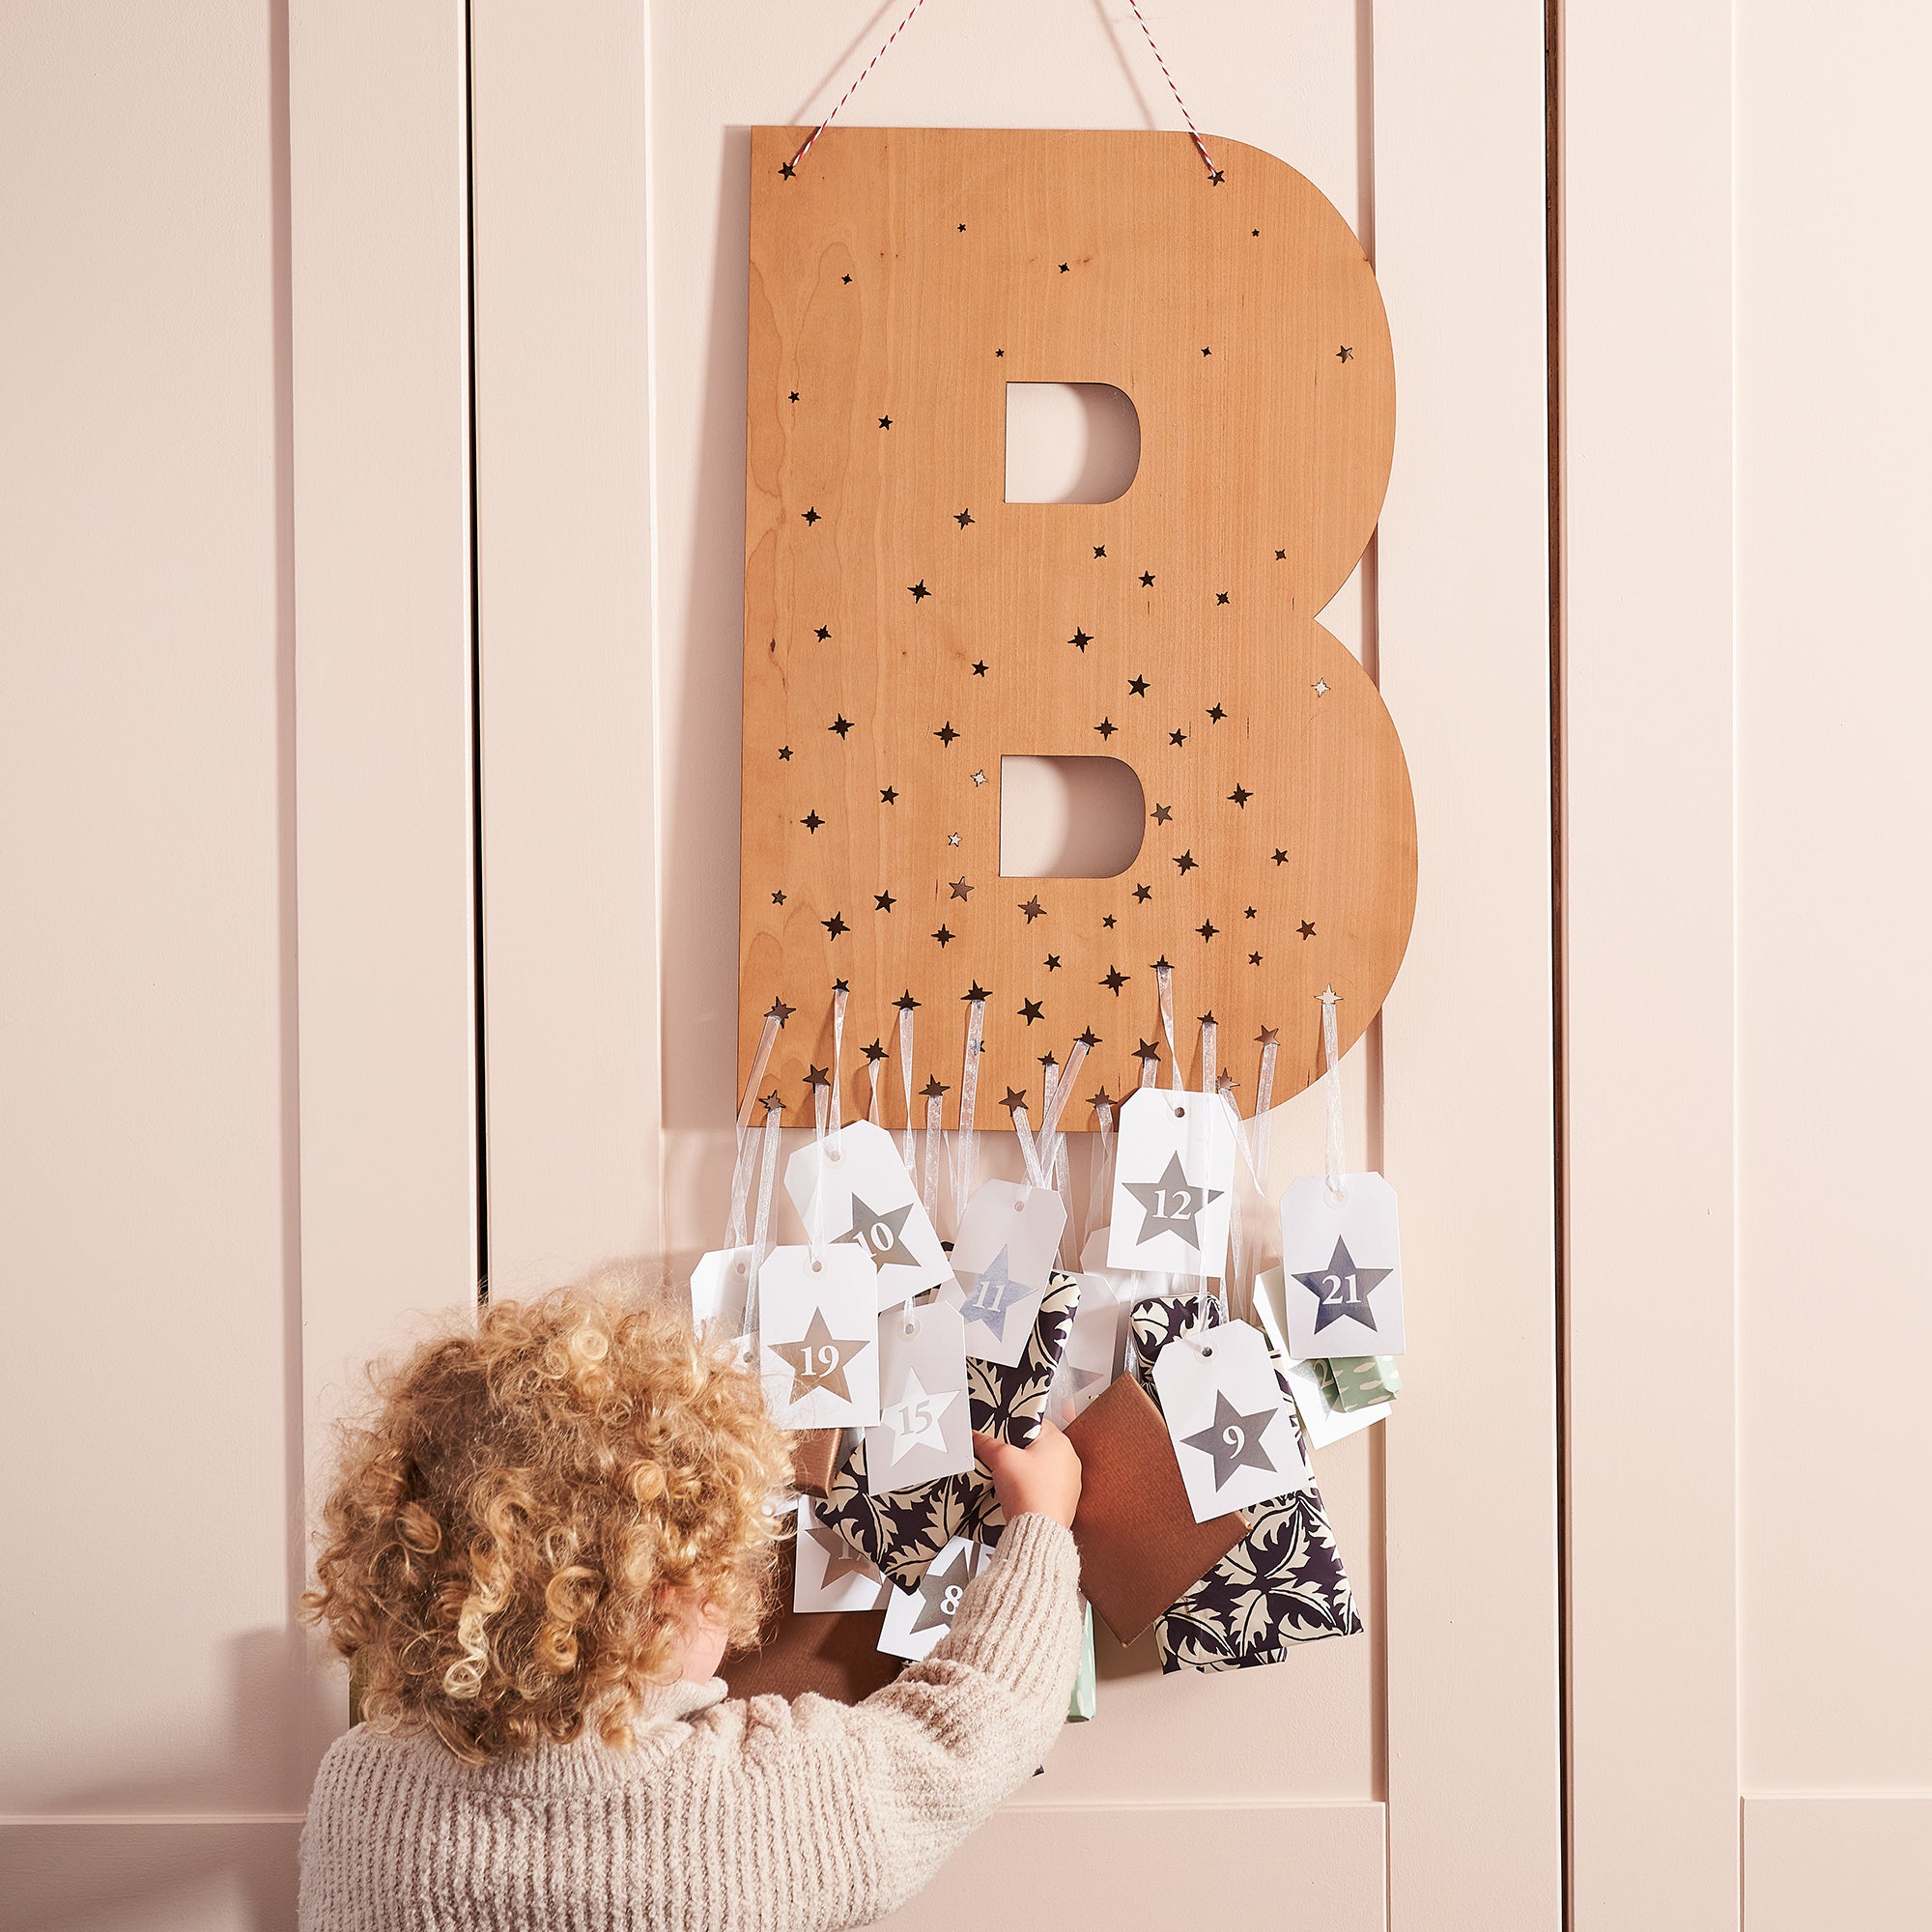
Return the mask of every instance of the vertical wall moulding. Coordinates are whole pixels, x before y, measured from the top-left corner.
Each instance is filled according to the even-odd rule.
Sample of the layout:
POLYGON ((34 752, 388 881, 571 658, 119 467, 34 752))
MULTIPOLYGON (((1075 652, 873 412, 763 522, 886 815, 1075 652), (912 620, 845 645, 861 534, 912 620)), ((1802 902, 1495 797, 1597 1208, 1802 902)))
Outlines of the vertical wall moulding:
POLYGON ((1212 1012, 1234 1038, 1281 1030, 1283 1096, 1320 1075, 1320 990, 1339 991, 1345 1049, 1373 1019, 1400 965, 1414 910, 1415 830, 1408 777, 1393 724, 1371 679, 1315 618, 1361 556, 1381 504, 1394 439, 1393 355, 1375 274, 1342 216, 1304 177, 1262 151, 1219 141, 1211 176, 1185 134, 835 128, 794 165, 805 130, 756 128, 752 142, 739 1079, 775 998, 797 1011, 770 1065, 788 1110, 806 1106, 808 1068, 829 1064, 831 984, 847 983, 855 1015, 882 1014, 906 988, 937 1014, 979 985, 992 992, 980 1091, 1024 1091, 1038 1078, 1037 1037, 999 1022, 1002 1008, 1037 1007, 1054 1039, 1094 1034, 1100 1083, 1122 1092, 1138 1080, 1137 1041, 1157 1029, 1155 960, 1172 960, 1186 1010, 1212 1012), (1000 874, 1001 759, 1101 754, 1128 764, 1146 795, 1141 852, 1117 877, 1014 879, 1000 874), (1130 396, 1140 420, 1140 467, 1122 496, 1102 504, 1006 500, 1008 384, 1059 382, 1074 371, 1130 396))

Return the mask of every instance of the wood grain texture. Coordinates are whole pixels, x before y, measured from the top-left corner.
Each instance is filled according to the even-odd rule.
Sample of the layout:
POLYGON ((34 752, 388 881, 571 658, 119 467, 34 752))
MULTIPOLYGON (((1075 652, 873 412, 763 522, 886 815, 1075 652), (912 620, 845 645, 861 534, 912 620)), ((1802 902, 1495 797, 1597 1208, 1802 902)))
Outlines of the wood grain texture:
MULTIPOLYGON (((1375 276, 1348 225, 1311 184, 1273 156, 1231 141, 1212 144, 1226 180, 1212 185, 1184 134, 835 129, 787 176, 803 130, 758 128, 752 144, 739 1078, 774 1001, 793 1009, 769 1073, 789 1113, 808 1112, 810 1070, 830 1068, 832 982, 850 984, 846 1090, 872 1037, 895 1052, 893 1001, 919 1001, 915 1078, 947 1081, 946 1120, 955 1122, 964 998, 988 991, 981 1112, 1009 1088, 1039 1101, 1040 1057, 1094 1034, 1093 1085, 1124 1092, 1139 1078, 1138 1042, 1160 1037, 1154 962, 1172 961, 1179 1015, 1214 1014, 1230 1040, 1280 1029, 1279 1094, 1296 1093, 1321 1071, 1319 992, 1336 987, 1345 1049, 1375 1015, 1401 961, 1414 907, 1415 834, 1407 769, 1376 686, 1315 616, 1349 575, 1372 533, 1389 471, 1394 419, 1393 355, 1375 276), (1139 857, 1109 880, 999 875, 1000 758, 1012 754, 1110 754, 1136 770, 1149 814, 1139 857), (1143 440, 1137 479, 1111 504, 1009 504, 1003 500, 1007 382, 1112 382, 1135 402, 1143 440)), ((887 1121, 899 1119, 898 1079, 887 1076, 887 1121)))

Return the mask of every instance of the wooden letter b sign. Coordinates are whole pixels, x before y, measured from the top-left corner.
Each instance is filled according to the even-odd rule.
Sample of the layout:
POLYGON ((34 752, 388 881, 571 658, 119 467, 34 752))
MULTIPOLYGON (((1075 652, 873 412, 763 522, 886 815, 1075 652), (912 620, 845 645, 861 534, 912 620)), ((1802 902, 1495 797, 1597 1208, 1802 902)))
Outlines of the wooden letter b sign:
MULTIPOLYGON (((786 1110, 808 1109, 807 1069, 830 1065, 832 984, 850 987, 846 1092, 873 1036, 895 1051, 894 1003, 917 1000, 918 1076, 946 1079, 954 1120, 964 998, 987 995, 980 1093, 1028 1092, 1037 1120, 1041 1056, 1090 1037, 1097 1085, 1131 1091, 1140 1042, 1160 1040, 1155 966, 1168 961, 1181 1018, 1212 1012, 1231 1045, 1279 1031, 1278 1098, 1321 1072, 1320 992, 1334 986, 1344 1048, 1374 1016, 1401 962, 1414 907, 1415 834, 1408 777, 1394 727, 1371 679, 1316 618, 1359 559, 1378 515, 1393 449, 1394 362, 1378 288, 1355 237, 1314 185, 1270 155, 1217 139, 1212 179, 1185 135, 1138 132, 831 129, 792 167, 802 132, 762 128, 752 138, 739 1078, 774 1001, 793 1010, 771 1064, 786 1110), (1140 847, 1116 877, 1026 879, 1000 873, 1003 757, 1107 755, 1129 766, 1143 793, 1140 847), (1142 429, 1139 468, 1125 494, 1104 504, 1005 501, 1008 384, 1110 383, 1130 397, 1142 429)), ((887 1077, 886 1121, 901 1121, 900 1080, 887 1077)))

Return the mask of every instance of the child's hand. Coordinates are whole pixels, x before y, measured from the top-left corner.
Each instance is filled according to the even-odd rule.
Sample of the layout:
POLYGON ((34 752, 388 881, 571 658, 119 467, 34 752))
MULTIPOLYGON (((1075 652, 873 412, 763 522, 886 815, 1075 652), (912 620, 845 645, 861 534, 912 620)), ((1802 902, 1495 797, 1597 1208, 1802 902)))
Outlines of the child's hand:
POLYGON ((1065 1435, 1050 1421, 1043 1421, 1032 1446, 1022 1449, 976 1432, 972 1437, 977 1455, 989 1473, 1005 1516, 1010 1521, 1022 1514, 1039 1513, 1070 1528, 1081 1492, 1082 1473, 1079 1458, 1065 1435))

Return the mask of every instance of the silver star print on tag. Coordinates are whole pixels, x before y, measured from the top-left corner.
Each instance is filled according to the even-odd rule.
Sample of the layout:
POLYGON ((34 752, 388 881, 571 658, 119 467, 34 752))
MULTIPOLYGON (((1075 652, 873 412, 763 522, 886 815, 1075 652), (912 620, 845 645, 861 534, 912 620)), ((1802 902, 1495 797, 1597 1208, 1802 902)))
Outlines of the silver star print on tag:
POLYGON ((1245 1466, 1275 1473, 1275 1464, 1262 1445, 1262 1434, 1279 1411, 1278 1403, 1253 1414, 1240 1413, 1223 1391, 1215 1390, 1215 1411, 1212 1423, 1199 1432, 1179 1438, 1182 1444, 1210 1456, 1213 1465, 1213 1487, 1218 1492, 1236 1470, 1245 1466))
POLYGON ((1335 1177, 1304 1176, 1292 1181, 1281 1197, 1283 1308, 1290 1359, 1401 1355, 1405 1350, 1404 1289, 1396 1193, 1381 1174, 1366 1170, 1335 1177))
POLYGON ((1187 1335, 1168 1344, 1153 1360, 1152 1377, 1191 1509, 1198 1521, 1208 1521, 1231 1511, 1250 1507, 1306 1487, 1310 1479, 1291 1410, 1283 1398, 1264 1336, 1251 1324, 1237 1319, 1208 1330, 1201 1341, 1187 1335))
POLYGON ((1237 1122, 1220 1095, 1144 1087, 1128 1097, 1122 1109, 1106 1259, 1110 1270, 1175 1271, 1216 1277, 1225 1271, 1234 1194, 1237 1122))
POLYGON ((962 1314, 985 1324, 1001 1342, 1005 1342, 1007 1319, 1021 1304, 1037 1298, 1037 1292, 1009 1279, 1009 1249, 1003 1247, 990 1263, 974 1277, 974 1284, 962 1304, 962 1314))
POLYGON ((1124 1182, 1124 1189, 1143 1208, 1143 1221, 1137 1238, 1142 1244, 1164 1233, 1173 1233, 1198 1253, 1202 1247, 1198 1218, 1210 1204, 1222 1197, 1223 1190, 1197 1186, 1187 1180, 1178 1154, 1171 1154, 1160 1178, 1152 1182, 1124 1182))
POLYGON ((958 1397, 958 1391, 943 1390, 928 1394, 915 1372, 908 1375, 898 1400, 882 1407, 881 1427, 891 1432, 895 1439, 891 1460, 895 1464, 913 1449, 926 1447, 943 1450, 946 1445, 941 1420, 958 1397))
POLYGON ((1378 1326, 1370 1299, 1371 1292, 1395 1271, 1390 1268, 1368 1268, 1355 1263, 1345 1238, 1338 1237, 1332 1256, 1324 1268, 1295 1273, 1293 1279, 1316 1296, 1315 1331, 1318 1336, 1334 1321, 1351 1319, 1374 1330, 1378 1326))
POLYGON ((884 1212, 874 1210, 855 1192, 852 1197, 853 1226, 836 1238, 840 1242, 854 1243, 865 1249, 877 1266, 897 1265, 918 1266, 918 1260, 905 1245, 901 1235, 915 1204, 909 1203, 884 1212))

